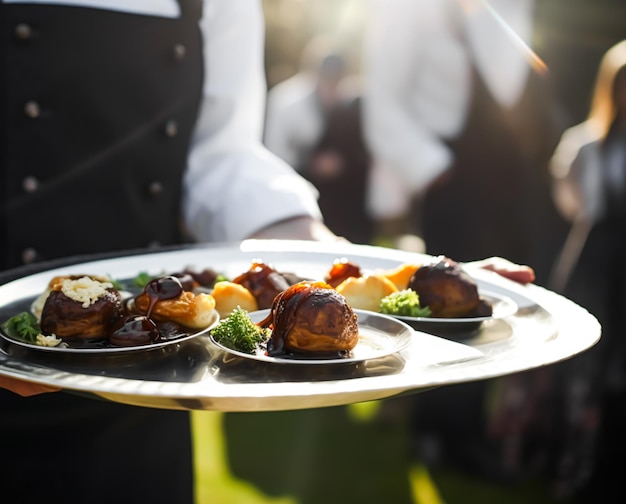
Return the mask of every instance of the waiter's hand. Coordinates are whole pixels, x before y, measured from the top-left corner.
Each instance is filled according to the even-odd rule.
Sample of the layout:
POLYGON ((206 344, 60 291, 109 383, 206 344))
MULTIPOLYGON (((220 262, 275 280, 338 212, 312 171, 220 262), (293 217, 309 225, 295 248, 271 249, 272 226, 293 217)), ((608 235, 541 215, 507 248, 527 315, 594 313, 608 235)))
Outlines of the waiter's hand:
POLYGON ((327 227, 321 222, 309 216, 303 216, 284 220, 266 227, 250 236, 251 239, 274 239, 297 240, 330 241, 345 241, 345 239, 336 235, 327 227))
POLYGON ((32 396, 44 393, 60 391, 60 388, 37 384, 21 380, 0 376, 0 388, 4 388, 21 396, 26 397, 32 396))
POLYGON ((535 272, 531 267, 514 263, 506 259, 499 257, 492 257, 482 260, 469 262, 472 266, 486 269, 497 273, 504 277, 524 285, 535 281, 535 272))

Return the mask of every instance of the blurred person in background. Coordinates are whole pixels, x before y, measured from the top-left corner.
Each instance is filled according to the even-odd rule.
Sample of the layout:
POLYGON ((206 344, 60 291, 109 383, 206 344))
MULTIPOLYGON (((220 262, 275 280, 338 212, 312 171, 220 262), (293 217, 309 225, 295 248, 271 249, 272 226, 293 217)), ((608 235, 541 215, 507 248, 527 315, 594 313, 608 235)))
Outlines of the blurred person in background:
POLYGON ((365 191, 369 168, 369 155, 365 147, 362 133, 360 92, 357 80, 349 74, 349 61, 329 35, 317 35, 308 42, 302 53, 299 72, 269 89, 264 142, 267 148, 295 167, 297 171, 314 185, 320 194, 318 202, 326 224, 334 233, 356 243, 369 243, 371 238, 370 222, 365 211, 365 191))
POLYGON ((264 143, 268 149, 294 167, 297 171, 302 172, 307 164, 312 148, 319 140, 326 124, 328 113, 343 99, 341 84, 348 72, 346 59, 329 36, 319 35, 311 39, 304 48, 301 55, 299 71, 294 75, 271 87, 268 92, 264 134, 264 143))
MULTIPOLYGON (((239 1, 165 0, 157 2, 104 0, 28 0, 2 0, 0 14, 4 31, 0 117, 0 169, 4 181, 0 185, 1 270, 56 259, 194 242, 223 242, 253 237, 266 238, 337 239, 322 223, 314 187, 261 145, 265 92, 263 69, 263 15, 260 2, 239 1)), ((191 503, 195 497, 189 412, 134 407, 63 392, 20 397, 41 392, 39 387, 2 377, 0 395, 0 428, 6 435, 1 451, 3 491, 24 503, 51 501, 68 503, 135 502, 191 503)), ((11 269, 2 278, 11 279, 11 269)))
POLYGON ((371 158, 365 143, 362 131, 362 100, 360 94, 356 93, 351 97, 347 96, 329 112, 323 132, 311 151, 308 161, 301 174, 314 185, 319 192, 318 202, 326 224, 332 232, 354 243, 371 244, 374 238, 371 219, 366 210, 366 197, 370 168, 371 158))
POLYGON ((555 101, 550 97, 546 74, 532 67, 537 60, 522 44, 529 44, 533 33, 534 2, 530 0, 497 0, 488 3, 481 1, 374 0, 367 33, 364 61, 364 125, 367 142, 375 160, 370 187, 370 205, 374 218, 392 221, 398 219, 413 221, 412 226, 422 233, 428 254, 444 254, 459 261, 496 255, 535 266, 539 283, 544 283, 560 242, 558 231, 564 232, 549 195, 548 161, 562 130, 555 101))
POLYGON ((620 492, 620 481, 626 467, 623 456, 625 448, 623 428, 626 423, 626 352, 624 311, 626 307, 626 278, 623 261, 626 255, 626 73, 626 41, 622 41, 607 50, 599 65, 587 120, 566 129, 551 162, 555 201, 562 214, 572 225, 555 270, 552 286, 597 316, 602 325, 603 333, 600 343, 590 351, 561 367, 563 387, 569 400, 566 404, 562 419, 571 435, 564 446, 564 465, 560 483, 566 491, 582 493, 587 502, 607 502, 620 492))

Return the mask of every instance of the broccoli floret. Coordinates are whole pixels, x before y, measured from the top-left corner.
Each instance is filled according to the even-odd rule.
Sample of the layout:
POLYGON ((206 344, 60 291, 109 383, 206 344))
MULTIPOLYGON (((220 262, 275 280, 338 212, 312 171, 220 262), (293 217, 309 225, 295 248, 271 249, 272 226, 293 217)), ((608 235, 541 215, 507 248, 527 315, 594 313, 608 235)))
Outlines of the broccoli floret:
POLYGON ((422 307, 419 301, 419 297, 417 293, 411 289, 405 289, 391 294, 382 299, 380 305, 380 312, 386 314, 415 317, 429 317, 431 314, 431 310, 427 307, 422 307))
POLYGON ((253 354, 259 344, 266 342, 269 337, 269 329, 265 329, 258 326, 251 320, 247 311, 238 306, 224 319, 211 331, 214 340, 222 345, 232 349, 246 353, 253 354))

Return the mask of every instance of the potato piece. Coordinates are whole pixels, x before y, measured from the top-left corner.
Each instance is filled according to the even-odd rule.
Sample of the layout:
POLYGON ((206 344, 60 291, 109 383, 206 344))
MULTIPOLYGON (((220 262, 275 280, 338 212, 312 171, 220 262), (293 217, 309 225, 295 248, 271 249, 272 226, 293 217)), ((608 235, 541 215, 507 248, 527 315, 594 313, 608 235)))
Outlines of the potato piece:
POLYGON ((361 277, 350 277, 337 286, 336 290, 345 297, 349 305, 353 308, 372 311, 379 312, 381 299, 398 290, 394 283, 383 275, 366 275, 361 277))
POLYGON ((258 310, 258 304, 256 299, 248 289, 240 284, 226 281, 216 282, 212 294, 216 303, 215 307, 221 318, 225 318, 238 306, 249 312, 258 310))

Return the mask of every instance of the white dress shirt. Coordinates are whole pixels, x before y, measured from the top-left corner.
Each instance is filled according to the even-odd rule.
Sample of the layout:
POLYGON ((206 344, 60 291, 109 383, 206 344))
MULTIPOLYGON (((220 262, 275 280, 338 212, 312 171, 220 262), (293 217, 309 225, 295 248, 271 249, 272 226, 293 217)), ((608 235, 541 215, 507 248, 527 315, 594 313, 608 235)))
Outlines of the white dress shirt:
POLYGON ((530 69, 527 52, 523 47, 532 34, 532 0, 490 0, 489 4, 480 0, 373 0, 370 25, 366 34, 364 65, 365 76, 364 111, 364 131, 375 160, 370 187, 370 211, 374 217, 387 218, 408 212, 410 197, 423 192, 429 184, 449 168, 454 156, 445 142, 453 139, 462 131, 472 93, 472 67, 478 71, 495 100, 504 107, 513 106, 522 95, 530 69))
MULTIPOLYGON (((197 241, 229 241, 242 239, 270 224, 292 217, 308 215, 321 219, 316 190, 283 161, 262 146, 262 135, 266 90, 264 75, 264 27, 262 6, 260 0, 205 0, 203 17, 200 24, 204 37, 204 56, 206 73, 201 110, 193 136, 184 182, 183 211, 188 229, 197 241)), ((181 14, 177 0, 1 0, 7 3, 41 3, 105 9, 141 15, 176 17, 181 14)))

